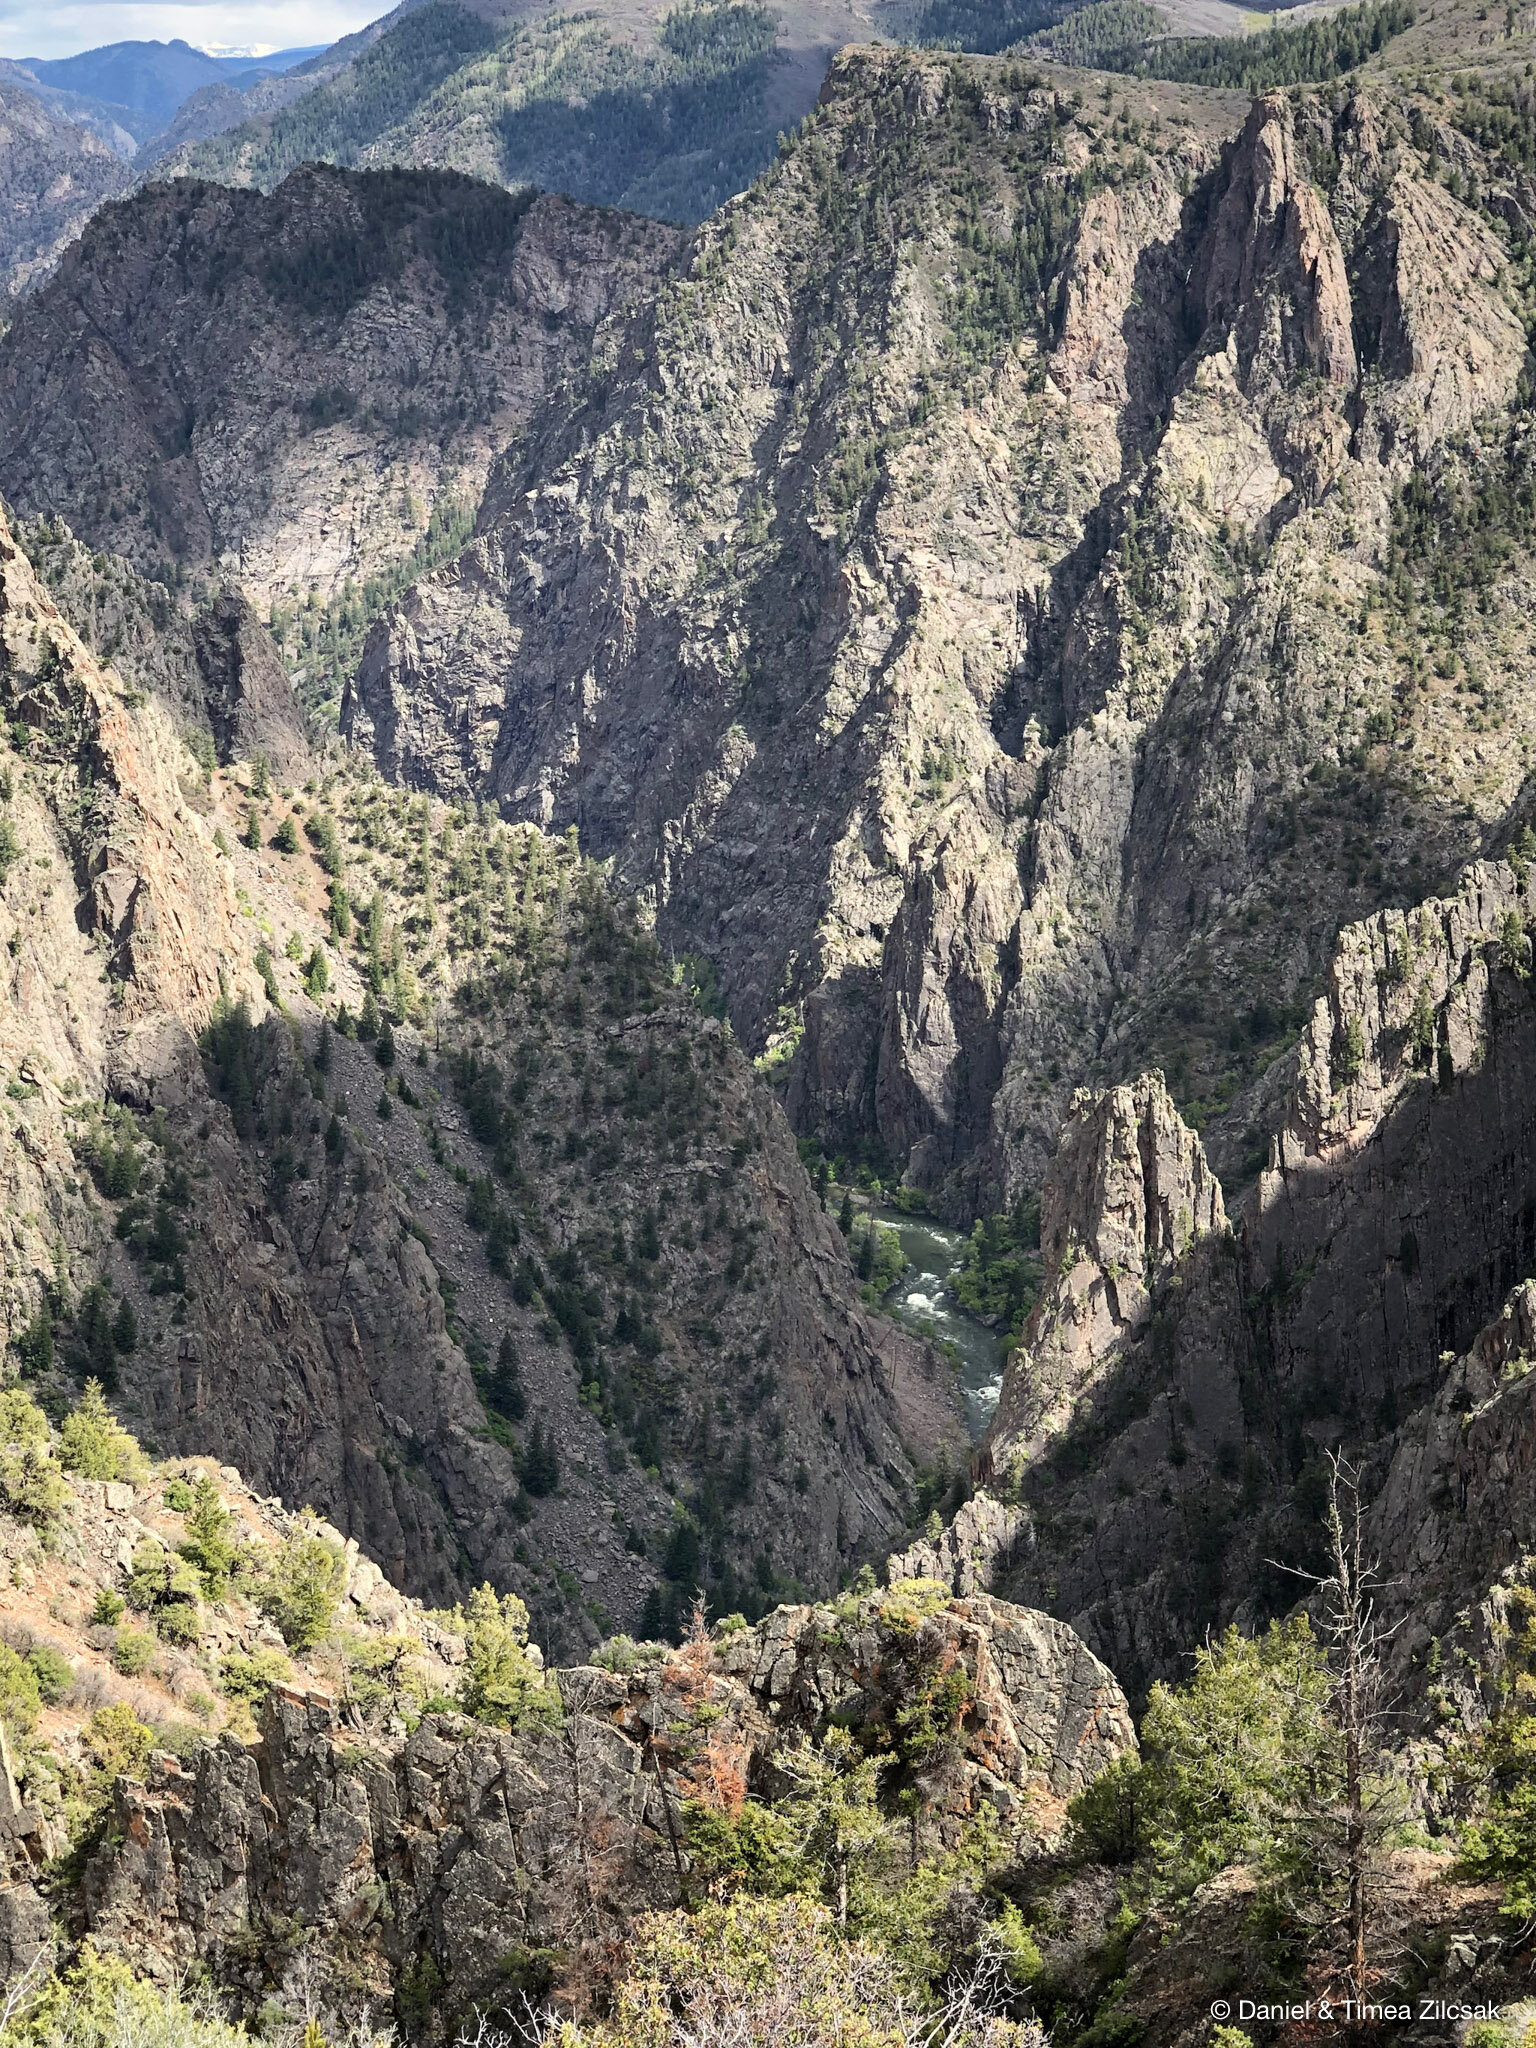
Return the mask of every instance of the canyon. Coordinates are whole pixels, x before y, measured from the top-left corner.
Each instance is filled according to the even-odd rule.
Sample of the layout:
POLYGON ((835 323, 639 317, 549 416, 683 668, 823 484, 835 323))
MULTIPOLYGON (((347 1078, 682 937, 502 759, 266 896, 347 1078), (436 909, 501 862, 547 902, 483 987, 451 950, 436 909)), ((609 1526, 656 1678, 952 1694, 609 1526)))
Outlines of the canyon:
MULTIPOLYGON (((992 54, 874 42, 840 50, 760 171, 684 141, 611 192, 566 130, 488 96, 496 63, 574 63, 623 141, 604 24, 407 11, 326 79, 340 162, 310 162, 297 99, 94 212, 0 335, 0 1324, 0 1964, 61 2000, 169 1997, 199 2025, 534 2041, 671 2048, 688 2023, 906 2043, 952 2023, 956 2048, 1203 2048, 1216 1994, 1244 1983, 1309 1994, 1374 1985, 1526 1997, 1536 1278, 1532 553, 1530 32, 1459 8, 1332 15, 1251 38, 1252 72, 1196 40, 1117 45, 1110 0, 992 54), (1000 1343, 998 1405, 972 1444, 953 1358, 891 1309, 902 1219, 964 1229, 948 1286, 1000 1343), (390 128, 374 95, 432 37, 441 66, 390 128), (523 190, 486 138, 515 131, 575 196, 523 190), (1366 1583, 1383 1634, 1349 1637, 1341 1608, 1366 1583), (1345 1679, 1361 1660, 1384 1700, 1367 1727, 1345 1679), (1090 73, 1053 60, 1080 42, 1127 68, 1090 73)), ((648 92, 804 83, 842 15, 794 13, 805 61, 770 64, 752 8, 665 17, 648 92)))

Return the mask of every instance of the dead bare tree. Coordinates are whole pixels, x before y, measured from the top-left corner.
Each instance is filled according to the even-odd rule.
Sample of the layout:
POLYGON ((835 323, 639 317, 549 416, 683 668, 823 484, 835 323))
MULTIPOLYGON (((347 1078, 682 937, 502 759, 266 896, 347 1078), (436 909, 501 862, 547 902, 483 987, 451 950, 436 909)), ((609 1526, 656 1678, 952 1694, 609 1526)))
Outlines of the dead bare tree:
POLYGON ((1384 1589, 1377 1558, 1368 1554, 1360 1471, 1339 1453, 1329 1453, 1326 1525, 1328 1570, 1312 1573, 1282 1566, 1312 1588, 1316 1625, 1325 1645, 1332 1679, 1329 1714, 1341 1744, 1341 1782, 1310 1811, 1297 1817, 1325 1863, 1336 1860, 1343 1891, 1344 1972, 1351 2000, 1364 2004, 1372 1972, 1372 1906, 1382 1838, 1396 1814, 1383 1768, 1391 1706, 1383 1652, 1399 1624, 1384 1625, 1378 1613, 1378 1596, 1384 1589))
POLYGON ((57 1959, 56 1943, 50 1938, 40 1945, 26 1966, 7 1987, 0 2008, 0 2041, 25 2021, 40 1995, 57 1959))

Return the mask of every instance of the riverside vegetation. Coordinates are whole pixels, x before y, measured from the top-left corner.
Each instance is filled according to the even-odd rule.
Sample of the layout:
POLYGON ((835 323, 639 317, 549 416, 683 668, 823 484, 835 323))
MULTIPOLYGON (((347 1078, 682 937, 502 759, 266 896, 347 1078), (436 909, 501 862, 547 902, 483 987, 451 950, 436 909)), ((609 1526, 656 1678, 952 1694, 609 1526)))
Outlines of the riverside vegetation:
POLYGON ((1531 1962, 1536 1394, 1536 818, 1531 817, 1530 32, 1520 19, 1372 5, 1233 42, 1159 36, 1133 7, 977 13, 937 2, 900 24, 928 47, 851 50, 750 190, 716 206, 759 142, 779 70, 756 8, 674 11, 642 48, 599 21, 415 11, 369 41, 312 96, 207 146, 258 192, 182 182, 104 213, 0 341, 0 427, 22 516, 0 534, 0 1309, 8 1349, 0 1405, 0 2030, 36 2048, 116 2044, 552 2043, 577 2048, 861 2040, 876 2048, 1290 2048, 1284 2022, 1213 2023, 1216 1999, 1482 2000, 1513 2019, 1409 2030, 1426 2047, 1519 2048, 1531 1962), (832 1173, 965 1228, 956 1297, 1006 1343, 998 1410, 971 1448, 946 1362, 881 1314, 900 1241, 832 1189, 832 1173), (692 233, 471 182, 508 159, 385 172, 370 151, 438 123, 470 152, 517 147, 716 209, 692 233), (379 392, 327 358, 408 316, 423 340, 417 384, 379 392), (381 460, 398 464, 367 548, 334 532, 381 460), (176 246, 186 289, 169 320, 158 283, 176 246), (348 167, 293 168, 335 136, 348 167))

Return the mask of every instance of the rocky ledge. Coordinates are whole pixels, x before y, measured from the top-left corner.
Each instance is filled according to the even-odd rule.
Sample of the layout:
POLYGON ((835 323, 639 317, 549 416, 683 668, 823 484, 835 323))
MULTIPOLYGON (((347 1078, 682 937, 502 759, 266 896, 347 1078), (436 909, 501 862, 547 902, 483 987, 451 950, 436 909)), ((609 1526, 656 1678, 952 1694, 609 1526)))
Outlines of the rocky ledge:
POLYGON ((1061 1622, 984 1596, 955 1600, 935 1581, 911 1580, 830 1606, 781 1608, 756 1627, 713 1641, 704 1634, 646 1669, 566 1669, 557 1674, 563 1710, 559 1723, 507 1733, 450 1713, 428 1713, 411 1732, 369 1739, 327 1695, 274 1687, 255 1746, 225 1735, 184 1762, 157 1755, 143 1783, 119 1781, 111 1819, 86 1874, 82 1900, 90 1932, 152 1973, 203 1964, 254 2005, 294 1967, 304 1929, 308 1970, 321 1958, 338 2001, 409 1999, 423 1986, 433 1995, 423 2038, 438 2039, 475 2000, 504 1997, 528 1970, 586 1954, 647 1906, 670 1906, 690 1892, 689 1819, 701 1809, 738 1812, 744 1797, 782 1794, 787 1754, 837 1721, 884 1762, 882 1802, 918 1786, 922 1800, 905 1802, 939 1845, 986 1804, 1022 1849, 1058 1834, 1066 1801, 1136 1739, 1126 1700, 1112 1675, 1061 1622))

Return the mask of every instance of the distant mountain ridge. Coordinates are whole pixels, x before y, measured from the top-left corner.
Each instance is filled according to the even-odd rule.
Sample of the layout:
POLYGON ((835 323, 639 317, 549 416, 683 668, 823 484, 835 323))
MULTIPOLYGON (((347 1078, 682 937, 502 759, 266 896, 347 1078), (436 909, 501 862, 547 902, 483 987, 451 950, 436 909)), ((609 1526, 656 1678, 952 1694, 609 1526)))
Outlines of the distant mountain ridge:
POLYGON ((119 195, 131 183, 131 169, 111 143, 76 121, 64 118, 14 82, 6 67, 0 67, 0 316, 5 315, 12 300, 45 274, 103 200, 119 195))
POLYGON ((57 59, 22 58, 14 65, 13 80, 25 90, 34 89, 57 110, 78 116, 108 116, 141 144, 167 126, 187 97, 209 84, 251 85, 323 54, 324 45, 278 51, 265 58, 215 57, 178 39, 171 41, 125 41, 57 59))
POLYGON ((849 42, 880 40, 897 21, 887 0, 823 0, 772 9, 743 0, 709 0, 695 7, 650 0, 640 8, 463 7, 454 0, 433 0, 387 18, 379 35, 312 93, 164 158, 171 171, 270 189, 301 162, 321 159, 358 167, 444 165, 512 188, 531 185, 680 222, 697 222, 746 185, 772 160, 780 136, 812 110, 833 52, 849 42))

